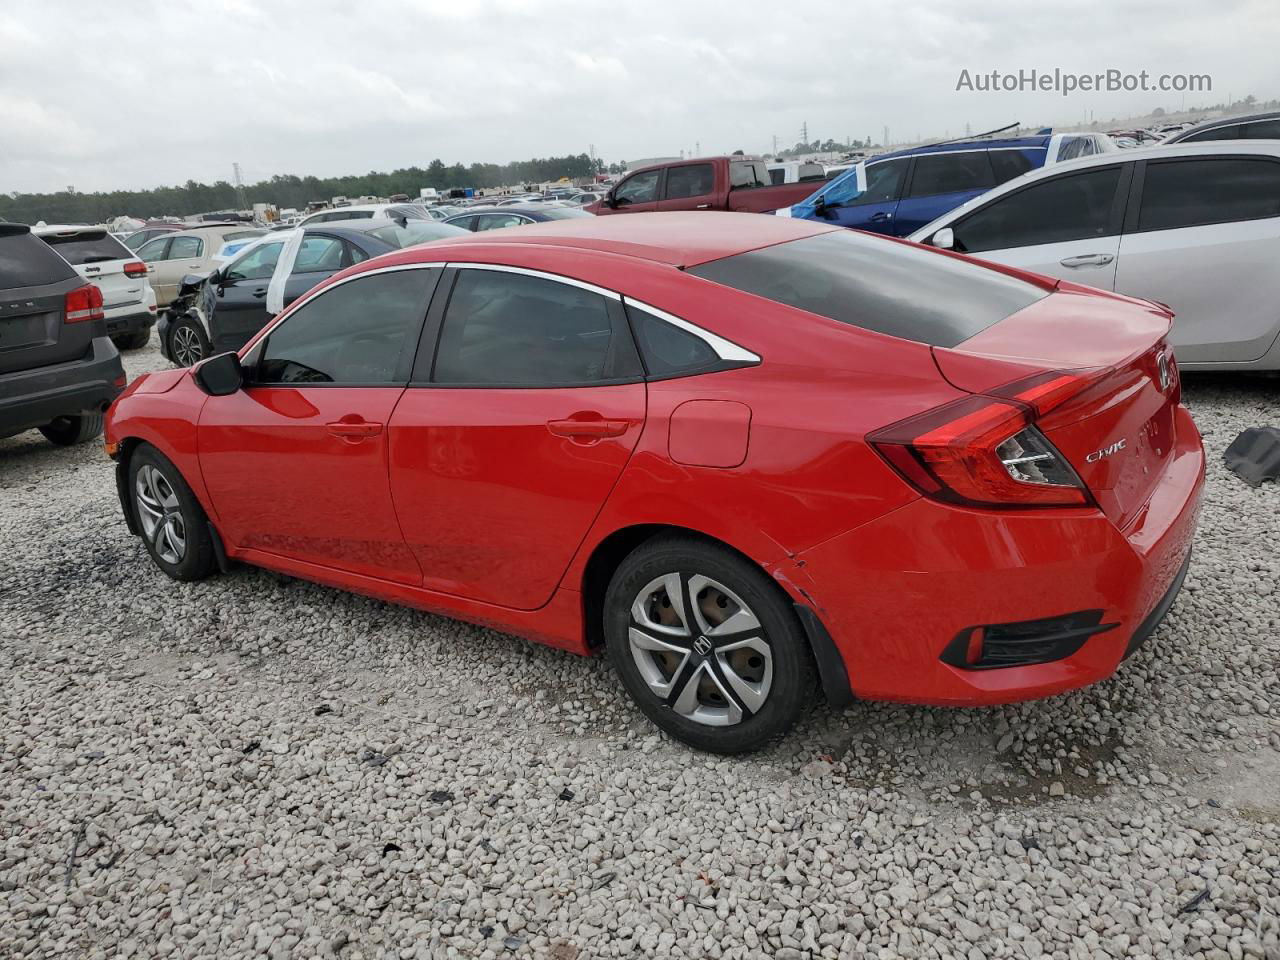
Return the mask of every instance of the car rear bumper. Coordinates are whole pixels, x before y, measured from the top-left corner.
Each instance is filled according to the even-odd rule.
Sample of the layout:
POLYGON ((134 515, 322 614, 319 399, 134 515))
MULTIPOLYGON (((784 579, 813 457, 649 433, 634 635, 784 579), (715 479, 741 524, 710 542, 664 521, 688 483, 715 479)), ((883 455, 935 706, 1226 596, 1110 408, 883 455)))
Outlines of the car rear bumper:
POLYGON ((106 317, 106 327, 109 335, 114 336, 139 332, 147 329, 156 323, 156 316, 149 312, 136 312, 106 317))
POLYGON ((957 508, 923 498, 800 554, 779 577, 797 587, 826 627, 843 659, 854 696, 865 698, 946 705, 996 704, 1047 696, 1103 680, 1150 635, 1172 605, 1186 571, 1204 480, 1204 451, 1189 413, 1177 409, 1177 447, 1149 501, 1123 530, 1096 510, 986 511, 957 508), (965 650, 1000 651, 990 664, 965 658, 965 650), (1021 651, 1035 651, 1036 657, 1021 660, 1021 651))
POLYGON ((45 425, 59 417, 104 410, 123 388, 124 372, 119 354, 108 337, 95 337, 88 356, 78 360, 0 375, 0 434, 10 435, 23 430, 45 425))

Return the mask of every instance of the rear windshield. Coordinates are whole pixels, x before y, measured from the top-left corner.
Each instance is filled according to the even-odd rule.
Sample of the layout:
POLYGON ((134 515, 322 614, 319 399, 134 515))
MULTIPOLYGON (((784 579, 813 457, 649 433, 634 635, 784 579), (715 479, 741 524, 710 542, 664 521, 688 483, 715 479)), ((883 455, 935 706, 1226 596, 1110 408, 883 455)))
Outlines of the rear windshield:
POLYGON ((555 220, 564 219, 570 219, 586 217, 592 217, 592 214, 577 207, 543 207, 538 209, 546 218, 555 220))
POLYGON ((39 237, 46 243, 55 248, 59 255, 73 265, 80 265, 133 258, 133 253, 106 231, 76 233, 65 235, 50 234, 39 237))
POLYGON ((939 255, 930 250, 849 231, 840 230, 748 252, 690 268, 688 273, 784 304, 862 328, 935 346, 952 347, 1048 295, 1043 289, 972 262, 939 255))
POLYGON ((71 266, 45 243, 29 233, 14 233, 0 232, 0 289, 12 289, 60 282, 77 276, 71 266))

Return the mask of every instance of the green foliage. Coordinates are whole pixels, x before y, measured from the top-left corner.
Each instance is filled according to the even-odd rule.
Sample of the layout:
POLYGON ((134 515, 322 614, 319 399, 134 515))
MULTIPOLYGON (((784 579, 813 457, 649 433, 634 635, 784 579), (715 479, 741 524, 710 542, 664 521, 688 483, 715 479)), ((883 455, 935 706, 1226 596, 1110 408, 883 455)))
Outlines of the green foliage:
MULTIPOLYGON (((541 158, 504 164, 445 165, 439 158, 431 161, 426 169, 410 167, 382 173, 325 178, 278 175, 244 188, 248 203, 269 202, 281 208, 303 208, 311 200, 328 200, 334 196, 389 196, 400 192, 416 198, 421 187, 444 189, 459 187, 487 188, 585 177, 606 169, 602 162, 580 153, 572 156, 541 158)), ((104 222, 123 214, 145 219, 167 215, 184 216, 197 213, 236 209, 238 205, 235 188, 225 180, 206 185, 189 180, 183 186, 136 191, 117 191, 94 193, 0 194, 0 220, 30 224, 42 220, 51 223, 104 222)))

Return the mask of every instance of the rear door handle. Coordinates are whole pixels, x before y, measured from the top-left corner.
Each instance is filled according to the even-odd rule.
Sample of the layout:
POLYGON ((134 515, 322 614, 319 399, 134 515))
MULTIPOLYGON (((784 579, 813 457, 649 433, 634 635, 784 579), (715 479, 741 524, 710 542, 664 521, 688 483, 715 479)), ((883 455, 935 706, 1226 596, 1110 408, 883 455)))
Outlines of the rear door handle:
POLYGON ((573 439, 596 439, 617 437, 624 435, 631 421, 600 418, 571 418, 547 421, 547 428, 553 435, 573 439))
POLYGON ((701 204, 695 205, 695 209, 701 210, 705 209, 709 209, 711 205, 708 203, 701 204))
POLYGON ((383 424, 363 421, 351 421, 345 419, 325 424, 327 429, 331 435, 345 439, 351 442, 358 442, 363 439, 380 435, 383 429, 383 424))
POLYGON ((1114 259, 1114 255, 1098 253, 1100 254, 1093 254, 1073 256, 1062 259, 1060 263, 1063 267, 1074 268, 1086 266, 1100 266, 1110 264, 1114 259))

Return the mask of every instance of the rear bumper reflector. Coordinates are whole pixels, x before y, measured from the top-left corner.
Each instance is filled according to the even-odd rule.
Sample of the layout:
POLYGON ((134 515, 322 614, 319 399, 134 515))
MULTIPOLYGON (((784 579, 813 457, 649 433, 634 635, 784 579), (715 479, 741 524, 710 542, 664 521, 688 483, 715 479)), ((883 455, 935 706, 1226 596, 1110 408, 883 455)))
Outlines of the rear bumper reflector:
POLYGON ((1064 659, 1076 653, 1090 637, 1117 628, 1118 623, 1102 623, 1103 610, 1087 610, 1050 618, 998 624, 977 625, 961 630, 942 652, 940 659, 952 667, 968 670, 983 670, 1034 665, 1064 659))

